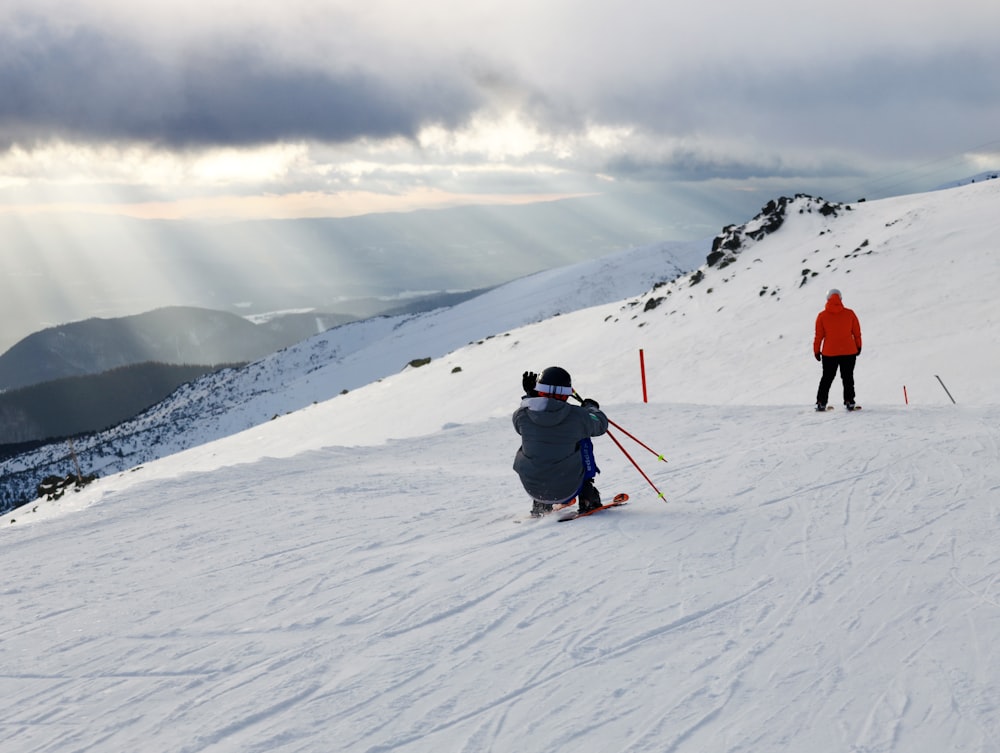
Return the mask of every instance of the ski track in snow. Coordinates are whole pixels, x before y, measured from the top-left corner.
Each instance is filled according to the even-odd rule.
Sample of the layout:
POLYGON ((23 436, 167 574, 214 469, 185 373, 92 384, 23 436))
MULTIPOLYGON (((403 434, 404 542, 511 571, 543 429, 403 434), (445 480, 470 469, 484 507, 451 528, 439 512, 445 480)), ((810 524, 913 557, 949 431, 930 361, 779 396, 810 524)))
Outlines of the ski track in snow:
POLYGON ((29 529, 24 543, 72 526, 74 547, 68 555, 23 564, 22 576, 4 587, 3 683, 19 697, 1 728, 4 753, 86 749, 164 751, 360 751, 597 750, 646 751, 882 751, 945 750, 959 741, 985 751, 1000 735, 982 709, 996 710, 998 656, 991 639, 1000 625, 1000 559, 993 544, 1000 470, 983 477, 981 457, 997 451, 996 408, 937 416, 933 436, 913 429, 918 412, 891 409, 790 426, 785 408, 621 407, 630 426, 667 424, 683 458, 655 466, 654 481, 675 498, 664 505, 608 441, 598 444, 604 490, 629 488, 630 506, 567 526, 548 519, 510 525, 529 504, 506 470, 515 445, 505 418, 372 448, 333 448, 149 484, 133 483, 78 513, 29 529), (709 427, 724 424, 736 450, 719 455, 709 427), (858 419, 881 422, 881 434, 866 429, 858 419), (114 539, 106 537, 107 516, 115 516, 114 539), (771 698, 804 700, 791 706, 772 704, 771 698))

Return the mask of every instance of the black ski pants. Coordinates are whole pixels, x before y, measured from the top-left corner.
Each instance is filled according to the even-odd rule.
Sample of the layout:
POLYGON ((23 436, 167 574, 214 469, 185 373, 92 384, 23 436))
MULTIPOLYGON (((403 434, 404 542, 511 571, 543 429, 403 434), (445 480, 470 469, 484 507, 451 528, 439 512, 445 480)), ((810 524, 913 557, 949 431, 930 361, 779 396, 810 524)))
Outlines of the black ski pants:
POLYGON ((843 396, 845 404, 855 402, 854 371, 857 355, 831 356, 822 355, 822 375, 817 394, 817 403, 824 405, 828 403, 831 386, 839 369, 843 385, 843 396))

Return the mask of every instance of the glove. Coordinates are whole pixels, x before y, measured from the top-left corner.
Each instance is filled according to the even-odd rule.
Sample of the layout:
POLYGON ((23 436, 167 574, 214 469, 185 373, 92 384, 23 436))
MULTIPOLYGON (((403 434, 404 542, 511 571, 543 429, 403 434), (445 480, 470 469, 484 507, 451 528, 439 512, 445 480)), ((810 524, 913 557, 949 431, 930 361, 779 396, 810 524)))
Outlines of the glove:
POLYGON ((582 400, 581 407, 586 408, 590 408, 599 409, 599 405, 597 401, 589 398, 582 400))
POLYGON ((860 356, 861 352, 861 347, 859 347, 857 353, 858 356, 860 356))
POLYGON ((529 372, 527 371, 523 373, 522 380, 522 385, 526 396, 531 397, 537 396, 538 394, 535 388, 536 387, 538 375, 534 372, 529 372))
POLYGON ((821 361, 821 354, 819 353, 815 353, 815 358, 817 361, 821 361))

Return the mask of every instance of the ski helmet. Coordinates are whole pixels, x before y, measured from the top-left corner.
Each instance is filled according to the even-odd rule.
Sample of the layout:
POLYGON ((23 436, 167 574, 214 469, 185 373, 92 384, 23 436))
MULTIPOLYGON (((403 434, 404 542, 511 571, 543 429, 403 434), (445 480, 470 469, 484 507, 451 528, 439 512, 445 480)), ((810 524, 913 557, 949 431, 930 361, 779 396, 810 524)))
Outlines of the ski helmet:
POLYGON ((843 298, 840 289, 832 288, 827 291, 826 296, 826 300, 828 300, 834 295, 839 296, 837 297, 843 298))
POLYGON ((571 383, 571 378, 568 372, 560 367, 553 366, 545 369, 540 376, 536 385, 536 391, 540 394, 544 394, 556 396, 569 396, 573 394, 573 389, 571 383))

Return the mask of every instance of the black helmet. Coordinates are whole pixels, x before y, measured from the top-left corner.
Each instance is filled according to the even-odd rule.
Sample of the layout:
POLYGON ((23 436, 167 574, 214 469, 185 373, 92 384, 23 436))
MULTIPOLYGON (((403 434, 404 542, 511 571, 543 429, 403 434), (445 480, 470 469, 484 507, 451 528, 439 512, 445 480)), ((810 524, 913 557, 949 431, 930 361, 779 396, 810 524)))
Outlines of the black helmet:
POLYGON ((545 369, 540 376, 536 385, 536 391, 541 394, 568 396, 572 395, 573 391, 570 374, 565 370, 560 367, 553 366, 545 369))

